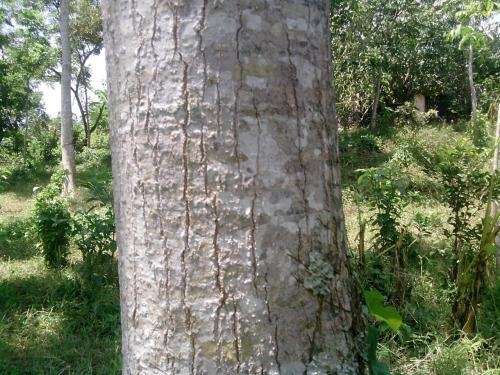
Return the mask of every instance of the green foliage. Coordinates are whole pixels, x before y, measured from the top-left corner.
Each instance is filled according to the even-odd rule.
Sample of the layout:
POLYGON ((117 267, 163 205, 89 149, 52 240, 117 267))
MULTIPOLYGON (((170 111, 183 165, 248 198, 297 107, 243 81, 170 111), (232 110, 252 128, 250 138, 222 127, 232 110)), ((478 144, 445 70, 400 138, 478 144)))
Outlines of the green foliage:
POLYGON ((101 283, 106 281, 105 279, 115 276, 113 272, 109 272, 110 267, 105 267, 113 263, 116 247, 116 243, 114 237, 115 230, 114 215, 111 207, 105 207, 100 210, 93 210, 89 212, 79 212, 74 216, 73 237, 77 246, 82 253, 84 265, 83 270, 85 279, 93 283, 101 283))
POLYGON ((35 250, 32 245, 36 240, 35 234, 33 230, 32 221, 32 217, 20 217, 0 223, 0 259, 10 260, 19 259, 25 259, 29 258, 35 254, 35 250))
POLYGON ((401 327, 402 321, 401 315, 397 311, 396 309, 391 306, 384 306, 384 297, 381 293, 374 289, 370 289, 372 290, 364 291, 364 295, 368 310, 373 317, 378 321, 384 322, 390 328, 394 331, 396 331, 401 327))
POLYGON ((61 174, 56 174, 54 180, 38 194, 35 200, 33 215, 34 226, 41 245, 43 255, 47 265, 51 268, 60 268, 67 265, 69 252, 69 242, 71 231, 71 217, 69 211, 67 202, 59 196, 61 184, 60 185, 61 174))
POLYGON ((50 127, 46 127, 43 123, 44 119, 40 119, 40 123, 33 123, 29 131, 12 130, 5 132, 4 136, 0 144, 0 191, 8 190, 18 183, 25 183, 28 181, 35 181, 46 175, 48 170, 55 165, 59 158, 58 139, 56 131, 50 127))
POLYGON ((342 152, 349 152, 367 153, 380 152, 380 141, 378 137, 371 133, 367 131, 357 131, 359 132, 352 133, 347 136, 341 137, 339 147, 342 152))
POLYGON ((399 219, 405 204, 403 197, 407 182, 397 177, 399 171, 389 166, 390 167, 373 168, 363 171, 358 180, 358 186, 363 195, 368 198, 370 203, 376 208, 376 212, 374 216, 374 223, 379 228, 376 245, 380 250, 390 250, 395 246, 403 231, 402 225, 399 219))
POLYGON ((0 325, 0 374, 24 374, 120 374, 121 368, 119 291, 115 285, 93 289, 91 293, 84 290, 74 267, 58 271, 47 268, 41 257, 33 257, 22 261, 12 262, 0 260, 0 325))
MULTIPOLYGON (((492 240, 494 233, 494 220, 480 220, 489 209, 488 204, 491 185, 491 198, 497 196, 498 182, 491 184, 491 142, 486 134, 482 142, 470 123, 463 122, 452 126, 431 122, 423 126, 404 126, 393 128, 394 133, 378 138, 381 149, 389 155, 381 162, 377 152, 368 153, 354 147, 346 148, 343 163, 349 179, 350 160, 358 158, 367 164, 377 160, 376 168, 364 169, 358 181, 344 180, 344 186, 354 186, 345 193, 347 222, 351 244, 359 239, 359 220, 355 220, 353 211, 373 220, 366 221, 364 261, 359 280, 365 290, 378 289, 378 301, 383 301, 381 295, 388 296, 392 304, 398 280, 391 251, 383 251, 380 242, 380 226, 376 218, 380 212, 384 213, 387 199, 396 207, 388 210, 396 220, 388 220, 392 233, 409 236, 404 241, 396 240, 402 255, 400 272, 405 299, 398 299, 397 311, 404 321, 397 334, 382 327, 386 324, 378 320, 367 340, 369 361, 368 368, 373 373, 388 370, 382 363, 389 365, 393 374, 495 374, 500 367, 498 345, 498 298, 493 279, 494 263, 492 240), (472 317, 467 325, 453 323, 457 312, 466 317, 472 317), (450 271, 457 264, 458 281, 454 282, 450 271), (469 338, 459 338, 458 329, 470 332, 469 338), (455 238, 458 233, 458 257, 454 256, 455 238), (454 222, 459 225, 458 231, 454 232, 454 222), (456 223, 454 210, 459 212, 456 223), (372 338, 379 336, 378 342, 372 338)), ((351 132, 343 132, 341 136, 351 137, 351 132)), ((387 236, 393 243, 397 235, 387 236)))
POLYGON ((416 109, 412 102, 408 101, 399 106, 395 110, 395 124, 399 126, 409 126, 414 128, 421 127, 426 125, 433 120, 437 120, 438 114, 436 110, 430 110, 426 112, 422 112, 416 109))
MULTIPOLYGON (((391 306, 385 306, 383 294, 374 289, 364 291, 364 296, 368 311, 371 316, 395 332, 399 330, 402 324, 402 318, 395 308, 391 306)), ((379 337, 379 327, 372 325, 368 326, 367 341, 367 357, 368 367, 370 375, 390 375, 389 368, 386 364, 379 361, 377 357, 377 345, 379 337)))
POLYGON ((490 123, 486 115, 481 113, 476 113, 473 119, 469 123, 467 129, 468 135, 474 145, 479 148, 487 148, 492 146, 492 138, 490 134, 490 123))
POLYGON ((377 346, 379 338, 379 331, 377 327, 373 326, 369 326, 367 334, 367 359, 369 374, 372 375, 390 375, 390 373, 388 365, 378 360, 377 355, 377 346))
POLYGON ((32 114, 36 113, 40 104, 40 95, 35 92, 36 81, 41 79, 48 68, 56 63, 57 57, 55 50, 51 47, 46 33, 47 25, 42 14, 43 6, 39 1, 30 1, 28 5, 20 1, 9 1, 0 3, 0 48, 2 52, 0 56, 0 141, 6 130, 20 128, 32 114))
MULTIPOLYGON (((466 79, 462 52, 457 49, 453 42, 442 36, 452 31, 456 24, 455 15, 456 8, 448 6, 446 2, 399 0, 356 0, 340 1, 334 0, 332 4, 332 40, 333 64, 339 116, 342 124, 366 124, 370 114, 377 81, 381 83, 380 100, 383 114, 387 108, 395 109, 406 101, 412 101, 415 94, 424 94, 430 106, 439 108, 441 114, 449 116, 465 113, 465 106, 467 99, 463 95, 466 89, 466 79)), ((485 77, 495 70, 489 70, 485 77)))

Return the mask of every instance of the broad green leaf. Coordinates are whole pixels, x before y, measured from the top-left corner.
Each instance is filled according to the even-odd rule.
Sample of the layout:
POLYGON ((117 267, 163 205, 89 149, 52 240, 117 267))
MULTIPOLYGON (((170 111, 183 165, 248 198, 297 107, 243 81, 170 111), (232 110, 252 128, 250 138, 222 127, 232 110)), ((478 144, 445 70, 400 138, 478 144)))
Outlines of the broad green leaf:
POLYGON ((402 319, 400 315, 394 307, 384 305, 384 298, 382 294, 376 290, 374 289, 368 291, 364 291, 364 295, 367 306, 370 313, 379 321, 385 322, 393 331, 397 331, 400 327, 402 323, 402 319))

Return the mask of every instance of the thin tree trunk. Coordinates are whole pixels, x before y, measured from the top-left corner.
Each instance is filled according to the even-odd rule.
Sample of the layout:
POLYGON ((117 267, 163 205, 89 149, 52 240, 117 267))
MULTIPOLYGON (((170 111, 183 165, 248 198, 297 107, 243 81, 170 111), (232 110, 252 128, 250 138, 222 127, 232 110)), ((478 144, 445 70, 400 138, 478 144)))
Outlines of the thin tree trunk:
POLYGON ((474 57, 473 53, 473 49, 472 45, 470 45, 468 51, 468 58, 467 69, 469 85, 471 98, 471 117, 474 118, 477 108, 477 98, 473 75, 473 61, 474 57))
POLYGON ((63 190, 65 194, 72 194, 75 188, 75 170, 74 153, 71 104, 71 56, 69 34, 69 0, 60 0, 60 32, 62 55, 61 64, 62 68, 61 73, 61 140, 62 162, 62 168, 66 173, 66 177, 63 190))
MULTIPOLYGON (((499 145, 498 143, 500 139, 500 101, 497 105, 497 116, 495 136, 495 149, 492 169, 495 174, 498 170, 500 160, 499 155, 499 145)), ((500 278, 500 235, 497 235, 495 239, 496 247, 496 276, 500 278)), ((499 202, 495 199, 492 206, 493 210, 492 215, 495 218, 498 212, 499 202)))
POLYGON ((378 74, 374 81, 373 90, 372 112, 371 117, 370 128, 375 130, 376 126, 377 118, 379 102, 381 87, 380 77, 378 74))
POLYGON ((329 59, 329 9, 327 1, 275 0, 208 1, 204 0, 162 1, 107 0, 103 2, 118 248, 119 247, 123 357, 123 374, 284 374, 325 373, 354 374, 360 370, 354 325, 357 310, 348 265, 341 200, 337 134, 331 97, 329 59))

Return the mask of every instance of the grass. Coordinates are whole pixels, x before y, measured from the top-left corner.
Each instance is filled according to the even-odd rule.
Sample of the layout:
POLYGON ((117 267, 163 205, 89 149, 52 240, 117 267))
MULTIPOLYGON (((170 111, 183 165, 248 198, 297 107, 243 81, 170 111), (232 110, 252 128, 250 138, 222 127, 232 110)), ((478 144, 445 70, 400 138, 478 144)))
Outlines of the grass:
POLYGON ((81 260, 76 250, 73 248, 70 266, 60 271, 47 269, 36 247, 36 240, 30 228, 30 213, 32 206, 32 186, 44 184, 46 180, 11 188, 0 194, 0 375, 89 374, 119 374, 121 370, 119 306, 119 294, 116 282, 97 286, 90 286, 81 276, 81 260))
POLYGON ((35 256, 28 260, 3 262, 0 274, 0 350, 0 374, 116 374, 120 373, 119 314, 117 288, 109 286, 86 293, 78 276, 71 268, 63 271, 48 270, 40 257, 35 256))

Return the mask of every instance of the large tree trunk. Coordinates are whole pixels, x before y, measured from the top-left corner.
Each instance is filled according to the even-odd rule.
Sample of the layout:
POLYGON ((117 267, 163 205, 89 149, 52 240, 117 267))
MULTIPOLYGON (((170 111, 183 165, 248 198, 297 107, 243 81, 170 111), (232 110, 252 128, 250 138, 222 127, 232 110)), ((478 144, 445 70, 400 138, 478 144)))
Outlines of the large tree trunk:
POLYGON ((69 34, 69 0, 60 0, 60 33, 62 54, 61 65, 61 138, 62 164, 62 168, 66 173, 66 177, 63 190, 65 194, 71 194, 75 188, 75 166, 74 155, 73 134, 72 121, 71 98, 71 56, 69 34))
POLYGON ((473 53, 473 49, 472 45, 470 45, 468 50, 468 54, 467 71, 470 91, 471 99, 471 117, 474 117, 476 113, 477 107, 477 96, 474 82, 473 73, 473 62, 474 58, 473 53))
POLYGON ((330 86, 328 1, 228 0, 141 1, 127 0, 105 0, 103 5, 108 81, 116 216, 118 234, 124 367, 124 374, 251 374, 356 373, 360 367, 354 335, 357 315, 345 244, 336 132, 330 86))

